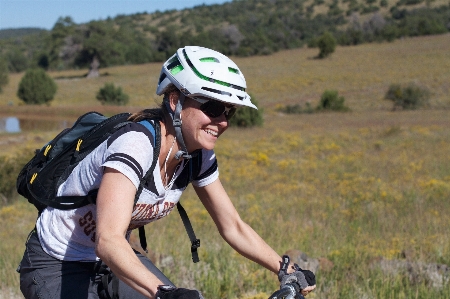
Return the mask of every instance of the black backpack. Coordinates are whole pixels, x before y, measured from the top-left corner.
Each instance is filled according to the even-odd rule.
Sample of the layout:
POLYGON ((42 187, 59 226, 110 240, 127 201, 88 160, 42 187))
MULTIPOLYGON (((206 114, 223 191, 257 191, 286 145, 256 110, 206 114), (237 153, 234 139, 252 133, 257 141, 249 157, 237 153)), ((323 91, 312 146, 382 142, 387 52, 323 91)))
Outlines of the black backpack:
MULTIPOLYGON (((124 113, 108 117, 96 112, 89 112, 79 117, 72 127, 63 130, 56 137, 35 153, 34 157, 24 166, 18 176, 16 184, 17 191, 36 207, 39 213, 48 206, 58 209, 67 210, 81 207, 90 204, 95 204, 98 190, 93 190, 86 196, 56 196, 59 186, 65 181, 76 166, 92 151, 115 132, 130 122, 128 118, 132 114, 124 113)), ((150 168, 141 181, 135 196, 136 203, 147 179, 152 175, 159 155, 160 147, 160 131, 159 122, 142 121, 141 123, 155 136, 154 159, 150 168)), ((191 250, 193 261, 199 262, 197 250, 201 242, 196 237, 184 208, 178 202, 177 207, 191 242, 191 250)), ((148 250, 143 226, 138 229, 142 248, 148 250)), ((193 158, 189 163, 190 173, 194 159, 199 163, 201 158, 193 158)))

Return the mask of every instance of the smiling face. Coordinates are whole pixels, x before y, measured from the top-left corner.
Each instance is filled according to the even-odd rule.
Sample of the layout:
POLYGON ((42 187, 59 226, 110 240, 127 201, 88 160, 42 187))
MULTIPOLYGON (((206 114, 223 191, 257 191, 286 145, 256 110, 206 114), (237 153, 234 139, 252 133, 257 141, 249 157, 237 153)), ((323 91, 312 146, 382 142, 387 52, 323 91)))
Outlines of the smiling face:
MULTIPOLYGON (((184 101, 181 113, 182 126, 181 126, 184 142, 189 153, 199 149, 206 149, 211 150, 213 149, 218 138, 228 127, 228 122, 224 114, 217 117, 211 117, 207 115, 199 109, 202 104, 195 100, 186 97, 184 101)), ((172 91, 169 96, 169 100, 172 111, 174 111, 179 97, 179 91, 172 91)))
POLYGON ((206 149, 211 150, 213 149, 218 138, 228 127, 228 122, 224 114, 222 114, 218 117, 214 118, 208 116, 198 108, 202 104, 192 99, 186 97, 181 115, 182 123, 182 130, 184 141, 189 152, 199 149, 206 149))

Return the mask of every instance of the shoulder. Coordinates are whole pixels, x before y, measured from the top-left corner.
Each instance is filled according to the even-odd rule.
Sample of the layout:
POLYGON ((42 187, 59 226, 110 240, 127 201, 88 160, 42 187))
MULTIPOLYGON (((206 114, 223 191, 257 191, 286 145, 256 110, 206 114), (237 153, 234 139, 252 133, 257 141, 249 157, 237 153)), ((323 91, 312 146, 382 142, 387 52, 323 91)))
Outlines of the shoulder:
POLYGON ((217 164, 217 161, 216 156, 213 150, 208 150, 202 149, 204 150, 199 151, 199 153, 195 159, 199 162, 197 163, 203 165, 208 165, 217 164))
POLYGON ((193 186, 201 186, 206 185, 217 179, 218 175, 218 166, 216 156, 213 150, 207 150, 203 149, 193 160, 193 166, 192 170, 193 178, 193 186))

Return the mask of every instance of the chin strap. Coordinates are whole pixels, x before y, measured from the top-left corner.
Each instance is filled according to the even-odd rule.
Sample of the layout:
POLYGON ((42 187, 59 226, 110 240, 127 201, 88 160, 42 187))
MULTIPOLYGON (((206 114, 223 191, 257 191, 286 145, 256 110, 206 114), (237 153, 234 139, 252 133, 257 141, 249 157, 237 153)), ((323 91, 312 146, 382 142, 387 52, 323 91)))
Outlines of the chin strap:
POLYGON ((181 117, 181 113, 184 102, 186 98, 184 94, 180 91, 180 95, 174 111, 172 110, 168 101, 164 101, 167 109, 168 110, 173 122, 173 126, 175 130, 176 139, 181 148, 175 155, 175 157, 178 161, 181 158, 186 159, 190 159, 194 157, 198 154, 198 150, 191 153, 189 153, 185 144, 181 129, 182 123, 181 117))
POLYGON ((173 122, 173 126, 175 130, 176 139, 182 149, 175 154, 175 158, 178 160, 181 158, 187 159, 191 159, 194 155, 189 154, 182 135, 181 126, 182 125, 181 114, 182 107, 185 99, 185 95, 180 91, 180 95, 174 111, 173 112, 168 101, 165 101, 166 108, 168 110, 173 122))

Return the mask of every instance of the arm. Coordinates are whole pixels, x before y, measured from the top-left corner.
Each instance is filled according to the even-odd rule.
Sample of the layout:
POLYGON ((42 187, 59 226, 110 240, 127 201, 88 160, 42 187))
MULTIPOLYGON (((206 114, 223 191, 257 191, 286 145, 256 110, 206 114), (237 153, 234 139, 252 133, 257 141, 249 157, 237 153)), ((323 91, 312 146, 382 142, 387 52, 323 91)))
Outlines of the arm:
POLYGON ((252 228, 241 219, 238 213, 223 187, 219 179, 204 187, 195 187, 197 194, 218 228, 219 233, 229 245, 242 255, 251 260, 261 265, 276 274, 280 268, 281 258, 252 228))
MULTIPOLYGON (((280 256, 247 224, 241 219, 234 206, 223 187, 219 179, 204 187, 195 187, 197 194, 218 228, 219 233, 229 245, 242 255, 266 268, 276 274, 278 274, 282 260, 280 256)), ((306 287, 302 290, 302 294, 306 295, 317 287, 315 285, 306 287)), ((291 273, 295 270, 290 266, 287 272, 291 273)))
POLYGON ((164 284, 146 268, 138 259, 125 237, 126 232, 129 225, 134 204, 134 197, 136 192, 136 188, 128 178, 116 170, 110 168, 106 168, 99 190, 97 200, 96 255, 106 264, 107 264, 118 278, 142 294, 150 298, 154 298, 158 285, 164 284))

